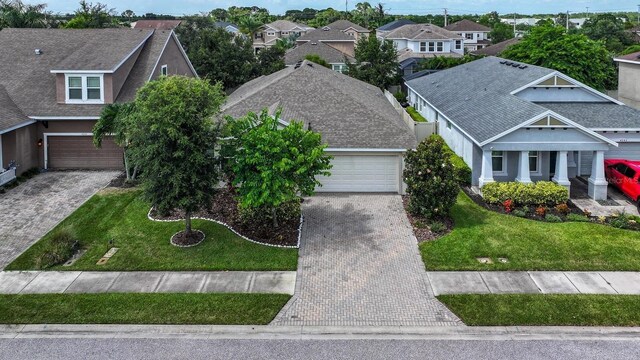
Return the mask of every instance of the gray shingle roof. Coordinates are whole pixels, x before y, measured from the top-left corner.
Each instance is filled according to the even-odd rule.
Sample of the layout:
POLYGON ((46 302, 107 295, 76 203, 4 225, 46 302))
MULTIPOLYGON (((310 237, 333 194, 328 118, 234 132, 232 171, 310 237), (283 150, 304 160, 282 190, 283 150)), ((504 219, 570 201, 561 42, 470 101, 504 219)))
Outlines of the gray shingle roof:
POLYGON ((493 56, 497 56, 510 46, 519 42, 523 38, 518 37, 512 38, 477 50, 471 52, 471 54, 476 55, 493 56))
POLYGON ((5 86, 0 85, 0 131, 4 130, 29 121, 29 119, 12 100, 4 87, 5 86))
POLYGON ((457 32, 490 32, 491 28, 467 19, 464 19, 457 22, 448 25, 444 27, 446 29, 450 31, 457 32))
POLYGON ((306 61, 299 68, 289 67, 273 74, 250 81, 229 96, 227 104, 223 108, 223 113, 236 117, 245 115, 249 111, 258 112, 266 108, 272 108, 276 104, 283 109, 282 119, 286 121, 297 120, 302 121, 308 126, 322 134, 323 140, 332 148, 346 148, 401 149, 414 148, 416 144, 415 136, 404 122, 398 113, 385 97, 380 89, 368 84, 310 62, 306 61))
POLYGON ((311 31, 299 37, 296 41, 350 41, 355 42, 355 38, 349 35, 338 29, 333 29, 325 30, 322 28, 311 31))
POLYGON ((307 42, 287 51, 285 55, 285 65, 293 65, 302 60, 304 60, 307 55, 316 54, 329 63, 345 63, 345 56, 349 62, 354 62, 355 58, 321 42, 307 42))
POLYGON ((474 139, 480 143, 522 123, 546 111, 544 107, 509 94, 513 91, 547 75, 555 70, 529 65, 526 69, 517 68, 500 64, 503 59, 492 57, 487 57, 435 73, 425 77, 408 81, 407 85, 413 89, 448 117, 474 139))
POLYGON ((337 29, 343 31, 344 31, 349 28, 352 28, 359 32, 363 32, 367 33, 371 31, 370 30, 366 28, 354 23, 347 20, 337 20, 325 26, 326 27, 333 29, 337 29))
POLYGON ((310 29, 314 29, 313 28, 306 25, 302 24, 295 23, 287 20, 279 20, 272 22, 265 25, 279 31, 291 31, 295 29, 296 27, 300 28, 304 30, 310 29))
POLYGON ((539 105, 549 109, 559 114, 588 128, 597 129, 640 129, 640 110, 635 109, 625 105, 619 105, 615 103, 596 103, 555 102, 551 103, 536 103, 539 105))
POLYGON ((458 39, 463 39, 460 35, 432 24, 414 24, 412 25, 405 25, 394 30, 384 36, 384 38, 392 40, 393 39, 424 40, 435 40, 458 39))
POLYGON ((0 109, 10 108, 12 103, 28 116, 99 116, 103 105, 77 104, 57 104, 55 75, 50 73, 51 70, 63 70, 58 65, 65 64, 79 70, 94 70, 98 67, 107 69, 111 69, 130 54, 149 34, 153 34, 145 44, 139 58, 120 92, 118 100, 131 97, 123 94, 134 93, 138 86, 146 81, 171 31, 121 29, 91 29, 77 30, 55 29, 3 29, 0 33, 0 84, 4 87, 12 102, 0 96, 0 109), (35 55, 34 49, 42 49, 42 55, 35 55), (70 59, 78 60, 74 64, 70 59))
POLYGON ((396 29, 402 26, 411 24, 415 24, 416 23, 412 21, 407 19, 400 19, 391 22, 379 27, 377 30, 380 31, 391 31, 396 29))
POLYGON ((640 51, 638 52, 636 52, 625 55, 619 56, 614 59, 616 60, 620 60, 631 61, 640 64, 640 51))

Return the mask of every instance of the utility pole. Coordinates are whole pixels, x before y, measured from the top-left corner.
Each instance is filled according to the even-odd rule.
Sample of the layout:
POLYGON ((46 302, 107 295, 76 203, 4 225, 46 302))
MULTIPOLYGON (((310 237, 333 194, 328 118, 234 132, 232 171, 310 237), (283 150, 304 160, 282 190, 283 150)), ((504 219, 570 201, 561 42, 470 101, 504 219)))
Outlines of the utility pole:
POLYGON ((448 15, 447 8, 444 8, 444 25, 446 28, 447 24, 447 17, 448 15))
POLYGON ((569 31, 569 12, 567 9, 566 16, 566 30, 569 31))
POLYGON ((587 16, 586 16, 588 20, 589 16, 589 7, 588 6, 586 7, 587 13, 586 11, 587 16))
POLYGON ((347 13, 348 15, 348 0, 345 0, 345 17, 346 15, 347 13))
POLYGON ((514 22, 513 20, 513 27, 514 37, 516 37, 516 13, 514 13, 513 18, 514 22))
POLYGON ((640 26, 640 4, 638 4, 638 23, 640 26))

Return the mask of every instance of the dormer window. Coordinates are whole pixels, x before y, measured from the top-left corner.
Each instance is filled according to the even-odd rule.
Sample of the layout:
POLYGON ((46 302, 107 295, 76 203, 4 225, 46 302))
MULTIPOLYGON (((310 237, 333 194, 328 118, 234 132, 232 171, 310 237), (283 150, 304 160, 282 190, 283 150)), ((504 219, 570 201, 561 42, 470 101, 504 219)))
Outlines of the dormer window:
POLYGON ((104 103, 103 80, 103 76, 100 74, 65 74, 66 82, 66 103, 104 103))

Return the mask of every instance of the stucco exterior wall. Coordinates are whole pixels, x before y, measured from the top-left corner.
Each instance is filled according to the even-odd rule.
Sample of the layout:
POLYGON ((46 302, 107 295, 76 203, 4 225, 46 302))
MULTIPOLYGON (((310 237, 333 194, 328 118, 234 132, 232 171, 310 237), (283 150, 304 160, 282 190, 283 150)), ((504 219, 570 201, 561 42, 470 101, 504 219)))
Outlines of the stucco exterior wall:
MULTIPOLYGON (((48 127, 45 127, 45 123, 41 122, 37 122, 36 140, 33 141, 34 147, 37 147, 37 141, 44 138, 44 133, 93 133, 93 127, 97 121, 89 120, 57 120, 48 122, 48 127)), ((44 146, 37 148, 37 157, 36 163, 40 168, 44 168, 44 146)))
POLYGON ((2 135, 3 167, 7 166, 9 162, 16 160, 17 168, 16 174, 19 175, 32 168, 38 166, 38 159, 36 146, 37 138, 37 124, 33 124, 15 130, 2 135))
POLYGON ((619 100, 630 106, 640 108, 640 64, 634 64, 618 62, 619 66, 619 83, 618 94, 619 100))
POLYGON ((528 101, 537 102, 569 102, 573 101, 578 102, 600 102, 605 101, 602 97, 598 96, 593 93, 586 90, 586 89, 575 87, 561 87, 557 88, 551 87, 547 88, 542 87, 528 88, 515 95, 528 101))
POLYGON ((323 43, 351 56, 355 56, 355 42, 343 41, 323 41, 323 43))
POLYGON ((180 75, 194 77, 198 74, 193 73, 193 72, 184 56, 183 56, 178 44, 173 36, 171 36, 164 50, 152 75, 152 79, 159 77, 161 73, 161 69, 163 65, 167 65, 168 75, 180 75))

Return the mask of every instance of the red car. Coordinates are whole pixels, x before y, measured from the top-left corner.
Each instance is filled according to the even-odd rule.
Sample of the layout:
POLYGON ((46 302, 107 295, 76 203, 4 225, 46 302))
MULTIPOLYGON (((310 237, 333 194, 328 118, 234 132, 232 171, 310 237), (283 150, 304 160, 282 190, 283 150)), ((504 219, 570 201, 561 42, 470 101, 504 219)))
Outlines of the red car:
POLYGON ((640 184, 639 180, 640 174, 640 161, 635 161, 620 159, 607 159, 605 162, 605 174, 608 182, 617 188, 640 206, 640 184))

